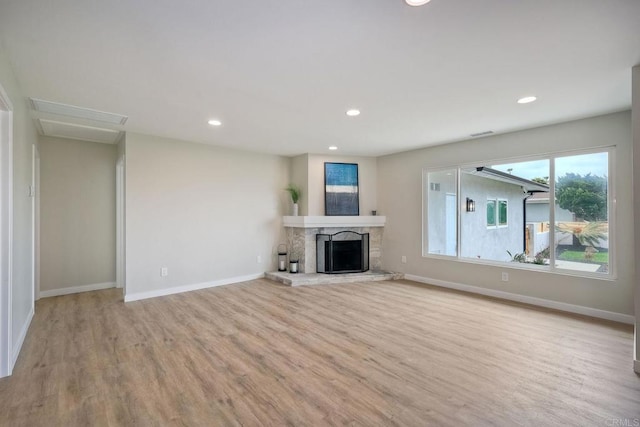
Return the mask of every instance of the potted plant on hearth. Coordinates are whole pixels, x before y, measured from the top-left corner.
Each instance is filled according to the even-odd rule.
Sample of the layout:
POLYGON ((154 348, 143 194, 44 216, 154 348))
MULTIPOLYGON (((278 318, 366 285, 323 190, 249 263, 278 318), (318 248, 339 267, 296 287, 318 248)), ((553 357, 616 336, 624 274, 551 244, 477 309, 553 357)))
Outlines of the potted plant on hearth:
POLYGON ((301 195, 301 191, 299 187, 293 184, 289 184, 289 185, 285 190, 290 194, 292 202, 293 202, 293 216, 298 216, 298 202, 301 195))

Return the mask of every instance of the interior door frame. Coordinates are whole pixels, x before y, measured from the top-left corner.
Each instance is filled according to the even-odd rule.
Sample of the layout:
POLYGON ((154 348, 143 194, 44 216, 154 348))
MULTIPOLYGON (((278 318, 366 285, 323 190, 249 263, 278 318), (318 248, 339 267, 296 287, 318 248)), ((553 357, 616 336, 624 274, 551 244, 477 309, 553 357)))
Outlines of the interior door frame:
POLYGON ((12 264, 13 242, 13 105, 4 89, 0 84, 0 377, 11 375, 13 367, 12 324, 12 264))
POLYGON ((126 251, 125 238, 125 156, 123 155, 118 158, 116 165, 116 287, 123 288, 123 292, 126 292, 125 283, 126 285, 125 252, 126 251))
MULTIPOLYGON (((30 190, 30 195, 32 198, 32 246, 33 250, 32 257, 32 270, 33 278, 32 278, 34 297, 34 302, 40 298, 40 156, 38 147, 34 144, 32 147, 32 184, 30 190)), ((35 306, 31 308, 35 310, 35 306)))

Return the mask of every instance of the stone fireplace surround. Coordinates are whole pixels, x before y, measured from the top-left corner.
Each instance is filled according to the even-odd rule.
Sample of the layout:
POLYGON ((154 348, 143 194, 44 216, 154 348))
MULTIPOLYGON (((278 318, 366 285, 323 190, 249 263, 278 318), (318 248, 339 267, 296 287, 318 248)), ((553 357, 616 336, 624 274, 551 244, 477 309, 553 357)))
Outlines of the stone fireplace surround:
POLYGON ((369 233, 370 237, 369 246, 369 262, 370 270, 380 270, 382 263, 382 239, 384 227, 386 220, 386 216, 283 216, 283 224, 285 228, 289 257, 298 257, 300 273, 316 273, 316 234, 334 234, 341 231, 353 231, 359 233, 369 233))

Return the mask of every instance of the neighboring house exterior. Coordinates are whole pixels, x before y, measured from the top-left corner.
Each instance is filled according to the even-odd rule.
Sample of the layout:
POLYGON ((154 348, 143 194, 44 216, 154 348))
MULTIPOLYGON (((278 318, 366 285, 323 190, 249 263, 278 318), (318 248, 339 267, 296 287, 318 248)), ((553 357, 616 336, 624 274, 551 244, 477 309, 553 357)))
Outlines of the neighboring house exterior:
MULTIPOLYGON (((527 215, 526 213, 527 222, 549 222, 549 192, 543 193, 535 193, 528 198, 526 203, 527 215)), ((575 221, 575 215, 571 212, 565 209, 560 208, 559 204, 555 204, 555 218, 556 222, 561 221, 566 221, 570 222, 575 221)))
POLYGON ((510 253, 514 255, 525 251, 525 223, 530 223, 528 209, 524 200, 537 192, 548 192, 548 186, 486 167, 479 167, 462 171, 460 186, 460 198, 457 197, 458 188, 454 174, 448 171, 431 174, 434 180, 428 189, 429 193, 428 222, 442 225, 438 227, 430 227, 428 237, 430 253, 454 256, 457 254, 457 231, 456 214, 458 200, 462 211, 460 227, 461 257, 466 258, 500 261, 511 261, 510 253), (467 199, 474 200, 475 211, 467 211, 466 204, 467 199))

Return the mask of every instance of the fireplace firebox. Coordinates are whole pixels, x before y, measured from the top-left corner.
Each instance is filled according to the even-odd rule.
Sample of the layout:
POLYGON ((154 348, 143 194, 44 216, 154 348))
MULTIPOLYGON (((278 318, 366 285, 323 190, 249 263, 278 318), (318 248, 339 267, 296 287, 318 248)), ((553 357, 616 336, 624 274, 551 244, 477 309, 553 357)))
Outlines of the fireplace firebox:
POLYGON ((339 273, 352 273, 369 271, 369 233, 359 233, 352 231, 342 231, 334 234, 316 234, 316 256, 317 260, 316 271, 319 273, 326 273, 330 274, 339 273))

